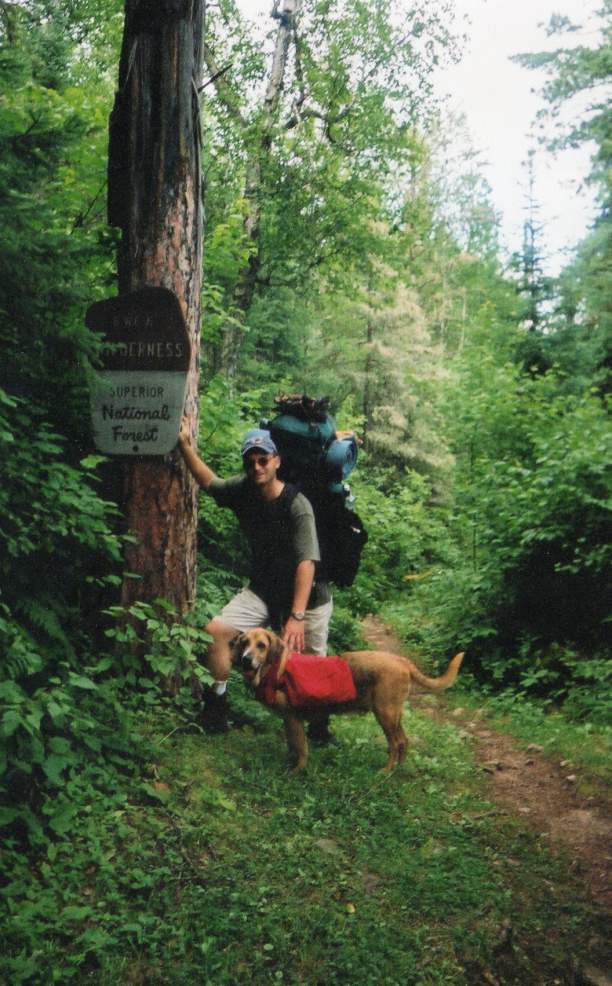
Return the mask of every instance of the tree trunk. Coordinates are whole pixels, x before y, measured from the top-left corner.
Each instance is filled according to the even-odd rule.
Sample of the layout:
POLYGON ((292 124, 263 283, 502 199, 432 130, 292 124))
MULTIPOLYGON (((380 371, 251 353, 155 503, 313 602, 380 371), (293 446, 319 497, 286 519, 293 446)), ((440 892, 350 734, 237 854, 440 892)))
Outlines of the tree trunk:
MULTIPOLYGON (((119 294, 151 285, 171 289, 179 299, 190 335, 192 354, 185 406, 195 432, 197 420, 202 252, 202 215, 200 185, 199 97, 204 0, 127 0, 118 89, 110 122, 108 222, 121 228, 122 235, 118 253, 119 294)), ((168 456, 146 460, 127 459, 123 462, 122 507, 128 528, 137 540, 126 552, 126 570, 138 577, 124 579, 122 604, 164 596, 183 613, 195 596, 197 488, 177 451, 168 456)))
POLYGON ((362 402, 363 416, 362 439, 365 448, 367 448, 369 433, 371 424, 372 408, 372 381, 374 366, 374 329, 372 316, 369 314, 366 325, 366 354, 364 370, 363 403, 362 402))
POLYGON ((375 362, 374 337, 373 298, 373 275, 370 269, 367 284, 367 300, 368 312, 366 324, 365 355, 362 408, 363 418, 362 437, 363 445, 367 449, 370 430, 372 423, 374 374, 375 362))

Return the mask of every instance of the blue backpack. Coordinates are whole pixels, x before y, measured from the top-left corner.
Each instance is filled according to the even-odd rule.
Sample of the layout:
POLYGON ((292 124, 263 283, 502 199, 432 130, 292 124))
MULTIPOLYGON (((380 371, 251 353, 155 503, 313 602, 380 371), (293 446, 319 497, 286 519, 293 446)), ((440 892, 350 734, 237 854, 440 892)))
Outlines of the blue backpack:
POLYGON ((358 448, 354 434, 337 436, 335 423, 328 410, 329 402, 327 398, 314 399, 304 395, 284 395, 275 399, 277 414, 274 418, 261 421, 261 427, 269 430, 281 458, 279 477, 306 496, 313 506, 322 559, 320 576, 343 588, 352 585, 358 570, 363 549, 368 539, 368 534, 359 516, 351 509, 354 499, 346 480, 357 464, 358 448))

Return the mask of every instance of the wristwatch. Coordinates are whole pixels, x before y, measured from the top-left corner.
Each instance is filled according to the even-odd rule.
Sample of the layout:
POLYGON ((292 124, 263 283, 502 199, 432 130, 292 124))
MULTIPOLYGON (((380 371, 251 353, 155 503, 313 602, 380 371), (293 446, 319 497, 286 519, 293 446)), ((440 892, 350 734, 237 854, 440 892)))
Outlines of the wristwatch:
POLYGON ((304 621, 305 617, 305 612, 303 611, 292 611, 290 614, 291 618, 292 618, 298 621, 304 621))

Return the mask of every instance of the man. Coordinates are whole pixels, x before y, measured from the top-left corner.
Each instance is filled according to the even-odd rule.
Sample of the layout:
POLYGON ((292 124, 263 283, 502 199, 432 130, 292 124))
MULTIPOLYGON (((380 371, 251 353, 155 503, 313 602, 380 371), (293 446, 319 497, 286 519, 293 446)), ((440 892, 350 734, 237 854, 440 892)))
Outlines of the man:
MULTIPOLYGON (((214 679, 213 685, 205 690, 205 727, 214 730, 226 728, 228 709, 226 686, 231 664, 229 642, 236 632, 270 625, 278 629, 290 650, 326 655, 328 628, 333 606, 329 584, 317 578, 317 563, 321 561, 313 510, 307 498, 279 479, 280 456, 269 432, 261 429, 253 429, 246 434, 242 447, 244 475, 222 480, 198 456, 192 441, 187 418, 183 418, 178 441, 179 447, 187 466, 198 483, 219 505, 234 510, 251 549, 250 584, 236 595, 206 627, 213 639, 208 651, 207 666, 214 679)), ((323 742, 328 738, 326 722, 322 721, 312 738, 323 742)))

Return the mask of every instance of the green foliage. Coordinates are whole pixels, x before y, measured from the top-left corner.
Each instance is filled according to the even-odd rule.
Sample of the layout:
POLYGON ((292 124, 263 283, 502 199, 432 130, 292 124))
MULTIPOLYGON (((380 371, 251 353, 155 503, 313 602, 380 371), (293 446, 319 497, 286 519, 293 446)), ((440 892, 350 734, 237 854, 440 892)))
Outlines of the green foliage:
POLYGON ((63 89, 68 85, 88 82, 95 88, 110 86, 118 55, 123 19, 123 0, 55 0, 23 0, 18 4, 4 4, 0 13, 0 31, 10 47, 27 49, 31 58, 36 79, 49 88, 63 89))
MULTIPOLYGON (((115 661, 116 669, 124 672, 124 684, 142 686, 146 681, 145 674, 150 673, 153 682, 166 682, 174 689, 203 679, 204 673, 201 663, 201 656, 211 639, 202 627, 207 621, 205 608, 199 601, 192 611, 180 618, 173 607, 167 600, 160 598, 151 603, 138 602, 127 608, 113 606, 104 612, 112 618, 112 624, 105 632, 105 636, 116 643, 117 657, 115 661)), ((156 695, 154 690, 148 697, 153 701, 156 695)), ((146 687, 155 689, 155 685, 146 682, 146 687)))
POLYGON ((103 682, 96 680, 99 672, 109 669, 110 661, 102 661, 74 672, 65 660, 39 685, 23 676, 20 681, 6 681, 0 686, 2 750, 0 794, 0 821, 10 845, 46 847, 55 836, 65 836, 70 830, 76 814, 82 810, 81 802, 74 800, 75 782, 86 764, 95 764, 92 770, 108 780, 118 770, 129 765, 132 746, 125 724, 125 714, 117 700, 119 693, 117 683, 110 679, 103 682))
POLYGON ((412 753, 392 779, 375 774, 383 755, 373 717, 338 717, 333 724, 340 746, 314 752, 306 779, 286 776, 284 739, 278 721, 267 712, 256 727, 204 739, 191 721, 160 705, 130 717, 131 733, 148 755, 145 772, 131 777, 88 767, 70 780, 73 803, 80 806, 72 818, 70 836, 58 835, 35 860, 28 860, 10 839, 3 853, 5 918, 0 974, 15 983, 201 982, 224 984, 314 981, 467 986, 491 976, 511 986, 536 986, 551 977, 568 980, 600 930, 565 866, 550 855, 545 845, 496 812, 485 799, 468 747, 456 730, 413 712, 408 714, 412 753), (500 933, 511 923, 513 940, 507 949, 499 949, 500 933))
POLYGON ((365 643, 359 622, 355 615, 354 609, 344 603, 342 593, 337 593, 334 599, 334 607, 329 629, 328 654, 337 654, 343 651, 361 649, 365 648, 365 643))
MULTIPOLYGON (((213 249, 204 266, 213 283, 207 298, 211 317, 205 320, 206 356, 213 371, 222 367, 234 376, 245 355, 261 360, 266 341, 250 317, 255 297, 270 295, 284 308, 283 288, 289 288, 301 300, 318 289, 320 274, 352 291, 352 269, 371 249, 373 223, 391 220, 396 213, 395 193, 388 185, 391 172, 395 183, 410 167, 417 143, 416 126, 432 112, 431 71, 437 62, 454 56, 453 21, 444 5, 374 2, 367 7, 354 0, 344 0, 333 8, 313 0, 303 3, 287 44, 289 55, 283 63, 274 39, 285 23, 277 17, 267 38, 245 21, 232 0, 225 0, 207 15, 204 54, 213 82, 204 118, 210 160, 206 185, 206 239, 213 249), (220 74, 218 68, 231 62, 233 72, 220 74)), ((281 333, 280 311, 264 333, 276 343, 276 360, 289 340, 291 358, 295 353, 296 328, 281 333)))
MULTIPOLYGON (((585 11, 584 25, 572 25, 573 32, 584 33, 584 42, 553 51, 516 55, 515 60, 526 67, 544 70, 548 78, 543 88, 543 95, 551 108, 540 115, 558 117, 559 109, 569 104, 573 110, 569 123, 560 127, 554 143, 558 147, 574 147, 587 141, 594 141, 598 149, 595 157, 594 180, 601 181, 609 194, 609 177, 606 173, 610 163, 609 137, 612 127, 612 115, 607 97, 609 93, 611 54, 610 18, 612 14, 611 0, 602 0, 601 5, 590 19, 585 11), (573 107, 577 97, 585 94, 588 102, 577 111, 573 107), (596 45, 588 45, 592 38, 596 39, 596 45)), ((555 35, 567 30, 567 24, 552 17, 549 33, 555 35)))
POLYGON ((91 296, 90 279, 100 278, 99 292, 110 273, 110 237, 98 227, 100 204, 97 200, 104 185, 105 107, 103 95, 40 82, 32 50, 46 50, 46 27, 38 28, 36 18, 27 38, 18 35, 23 44, 9 46, 6 39, 0 39, 0 79, 4 93, 0 107, 0 338, 4 349, 0 384, 8 393, 25 398, 52 430, 68 438, 65 455, 75 465, 90 444, 85 369, 96 353, 95 344, 83 324, 84 309, 91 296))
POLYGON ((450 569, 437 568, 428 579, 414 585, 408 607, 413 617, 413 633, 434 655, 468 647, 472 666, 483 683, 515 686, 531 694, 565 699, 576 686, 584 697, 584 680, 579 669, 582 663, 606 646, 607 633, 606 587, 610 558, 609 540, 610 436, 607 412, 596 393, 570 398, 560 391, 555 373, 530 379, 511 366, 499 367, 481 351, 479 362, 467 357, 456 387, 449 395, 453 410, 453 444, 457 462, 453 513, 450 526, 458 548, 450 569))
MULTIPOLYGON (((65 440, 47 426, 42 412, 0 391, 0 436, 5 480, 0 491, 0 548, 2 583, 0 602, 0 646, 4 659, 4 681, 0 698, 3 742, 1 795, 10 819, 21 818, 34 838, 41 828, 30 806, 40 807, 45 786, 59 786, 64 769, 77 761, 77 747, 81 755, 115 745, 114 726, 106 728, 104 716, 113 717, 113 701, 105 702, 100 694, 93 702, 88 693, 98 689, 88 670, 93 660, 85 656, 92 632, 83 622, 83 610, 92 605, 101 589, 112 580, 120 558, 121 541, 110 527, 117 509, 98 495, 94 470, 100 458, 87 458, 77 467, 65 463, 65 440)), ((49 811, 51 828, 62 823, 49 811)))
POLYGON ((612 363, 612 315, 609 286, 612 270, 612 226, 607 206, 592 230, 578 247, 575 258, 564 271, 561 282, 562 291, 557 330, 548 343, 553 360, 561 364, 568 376, 568 385, 578 379, 579 385, 597 387, 604 393, 610 393, 610 367, 612 363))
POLYGON ((364 550, 361 567, 354 585, 340 595, 359 613, 377 612, 388 597, 407 592, 410 585, 427 575, 431 568, 449 562, 453 549, 447 533, 447 508, 432 501, 431 482, 412 471, 406 471, 399 483, 393 473, 369 468, 366 461, 352 487, 356 495, 356 509, 365 522, 369 533, 369 540, 364 550))
POLYGON ((105 595, 119 579, 122 539, 116 534, 117 510, 100 492, 99 457, 84 454, 91 445, 85 371, 97 353, 82 320, 93 277, 100 278, 99 292, 110 273, 110 239, 98 228, 100 204, 95 202, 104 182, 105 107, 103 86, 87 92, 71 88, 70 58, 76 41, 60 30, 60 20, 49 19, 49 5, 30 3, 2 10, 0 29, 0 160, 0 334, 3 356, 0 372, 0 450, 3 466, 0 532, 0 647, 4 659, 0 717, 3 744, 0 766, 3 820, 19 842, 44 842, 49 835, 66 833, 79 806, 72 802, 71 783, 86 762, 113 764, 123 759, 130 745, 123 731, 117 684, 108 673, 113 660, 96 652, 105 595))
MULTIPOLYGON (((566 974, 555 941, 588 938, 579 907, 547 892, 551 862, 504 823, 489 824, 477 789, 466 795, 474 769, 455 734, 410 716, 415 752, 396 784, 371 780, 380 755, 373 722, 338 725, 341 748, 315 756, 307 784, 287 780, 277 723, 257 708, 254 729, 201 743, 193 693, 204 678, 205 625, 242 583, 246 558, 233 517, 201 496, 198 605, 178 622, 164 600, 124 610, 114 606, 123 549, 114 508, 100 486, 101 459, 92 455, 86 378, 98 355, 83 322, 84 308, 114 284, 113 237, 104 228, 106 132, 121 19, 121 0, 26 0, 0 6, 0 452, 4 468, 0 496, 0 638, 5 676, 0 686, 0 821, 5 839, 3 898, 7 912, 1 974, 12 982, 283 981, 473 983, 487 976, 523 985, 566 974), (521 944, 506 965, 496 950, 501 922, 511 919, 521 944), (505 861, 509 845, 524 864, 525 881, 505 861)), ((206 232, 200 450, 220 476, 239 472, 242 433, 270 412, 279 390, 330 393, 339 427, 357 428, 367 439, 352 486, 371 536, 355 586, 336 595, 330 649, 361 646, 357 615, 386 608, 410 644, 444 664, 450 653, 467 646, 466 671, 529 731, 570 735, 564 720, 541 709, 564 704, 586 744, 601 750, 592 725, 609 717, 611 697, 604 603, 609 562, 609 420, 604 402, 609 326, 609 113, 597 106, 570 139, 595 138, 602 215, 563 277, 544 334, 521 332, 522 304, 498 257, 496 215, 472 150, 465 147, 450 164, 455 124, 433 114, 428 88, 431 67, 453 49, 445 6, 308 2, 292 44, 293 62, 268 130, 254 92, 266 79, 266 49, 242 22, 232 1, 209 10, 208 35, 228 89, 205 90, 206 232), (238 373, 228 382, 221 371, 229 330, 240 334, 238 373), (256 260, 256 290, 246 317, 236 290, 256 260)), ((560 83, 549 90, 554 105, 603 81, 608 37, 600 47, 545 61, 560 83)))
POLYGON ((579 246, 576 257, 566 268, 561 277, 561 296, 557 317, 557 326, 566 329, 561 341, 572 343, 570 372, 588 360, 589 384, 596 383, 609 392, 612 333, 609 284, 612 261, 612 236, 610 226, 612 198, 612 112, 610 108, 610 80, 612 59, 611 0, 603 0, 594 13, 585 12, 583 24, 570 24, 566 18, 552 17, 548 33, 555 35, 570 31, 574 36, 572 45, 552 51, 518 55, 515 60, 526 67, 543 71, 547 77, 541 91, 546 104, 540 115, 553 128, 544 129, 544 138, 553 150, 586 146, 594 148, 588 182, 596 190, 599 212, 592 229, 579 246))

